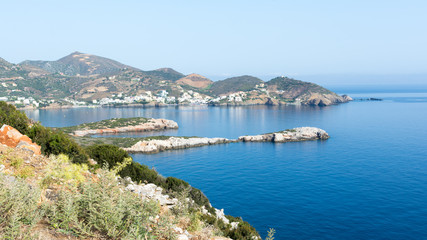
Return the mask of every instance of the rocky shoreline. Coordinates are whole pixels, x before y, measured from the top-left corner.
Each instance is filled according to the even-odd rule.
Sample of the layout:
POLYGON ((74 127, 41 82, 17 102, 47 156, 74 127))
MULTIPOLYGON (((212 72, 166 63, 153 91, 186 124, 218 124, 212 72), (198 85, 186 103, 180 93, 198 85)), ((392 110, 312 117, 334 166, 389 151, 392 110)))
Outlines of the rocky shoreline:
POLYGON ((162 140, 153 139, 155 140, 146 140, 140 141, 128 148, 124 148, 127 152, 134 153, 147 153, 145 154, 156 153, 168 150, 182 149, 195 147, 236 142, 272 142, 277 143, 292 142, 316 140, 325 140, 329 138, 329 136, 327 132, 319 128, 311 127, 300 127, 298 128, 290 129, 278 132, 249 136, 241 136, 237 139, 217 138, 189 137, 191 138, 181 137, 172 137, 162 140))
POLYGON ((112 128, 90 129, 73 131, 73 135, 78 137, 82 137, 88 135, 92 135, 108 133, 117 133, 134 132, 157 131, 168 129, 176 129, 178 128, 178 124, 174 121, 165 119, 150 119, 148 122, 133 126, 127 126, 112 128))

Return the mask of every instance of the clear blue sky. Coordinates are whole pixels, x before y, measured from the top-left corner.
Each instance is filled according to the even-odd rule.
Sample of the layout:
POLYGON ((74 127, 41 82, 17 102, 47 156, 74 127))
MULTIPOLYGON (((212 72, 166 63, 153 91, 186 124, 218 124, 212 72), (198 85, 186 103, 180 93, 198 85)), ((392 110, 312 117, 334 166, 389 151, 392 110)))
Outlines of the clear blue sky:
POLYGON ((114 1, 103 0, 99 1, 81 0, 65 1, 14 1, 0 2, 0 57, 15 63, 28 59, 56 60, 74 51, 79 51, 107 57, 146 70, 164 67, 171 67, 186 74, 194 72, 215 78, 248 74, 261 77, 279 75, 301 76, 316 75, 410 75, 415 74, 427 75, 427 0, 381 0, 267 1, 114 1))

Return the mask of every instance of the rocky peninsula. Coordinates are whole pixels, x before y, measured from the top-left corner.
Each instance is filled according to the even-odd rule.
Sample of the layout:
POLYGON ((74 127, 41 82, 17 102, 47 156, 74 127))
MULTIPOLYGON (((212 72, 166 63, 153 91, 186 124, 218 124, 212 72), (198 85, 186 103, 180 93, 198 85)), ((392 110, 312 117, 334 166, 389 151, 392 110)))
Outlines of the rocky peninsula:
POLYGON ((157 119, 137 117, 138 118, 115 118, 107 120, 103 120, 98 122, 87 123, 75 126, 62 128, 60 129, 65 132, 78 137, 82 137, 87 135, 91 135, 109 133, 141 132, 152 131, 158 131, 168 129, 177 129, 178 125, 175 121, 164 119, 157 119))
POLYGON ((248 136, 241 136, 237 139, 217 138, 191 137, 170 137, 166 139, 151 139, 138 141, 137 143, 130 147, 124 148, 127 152, 134 153, 156 153, 168 150, 181 149, 226 143, 239 142, 272 142, 276 143, 293 142, 313 140, 325 140, 329 138, 329 136, 327 132, 321 129, 313 127, 298 127, 300 128, 288 129, 283 131, 258 135, 248 136))
POLYGON ((172 137, 162 140, 156 140, 158 139, 150 140, 146 140, 140 141, 128 148, 123 148, 127 151, 133 153, 157 153, 161 151, 177 149, 182 149, 217 144, 228 143, 233 141, 226 138, 219 138, 185 137, 172 137))

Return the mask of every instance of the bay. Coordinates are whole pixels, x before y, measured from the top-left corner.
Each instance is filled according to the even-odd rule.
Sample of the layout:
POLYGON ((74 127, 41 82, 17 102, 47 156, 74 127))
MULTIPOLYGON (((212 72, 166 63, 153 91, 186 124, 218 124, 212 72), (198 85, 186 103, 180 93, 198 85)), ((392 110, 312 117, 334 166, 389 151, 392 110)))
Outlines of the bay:
MULTIPOLYGON (((134 160, 154 168, 164 176, 174 176, 185 180, 205 193, 215 208, 224 208, 227 214, 238 216, 251 223, 264 237, 269 227, 277 229, 276 239, 427 239, 427 142, 424 138, 427 134, 427 93, 361 93, 350 95, 355 98, 374 97, 383 98, 384 101, 358 101, 326 107, 286 106, 210 107, 202 106, 151 108, 83 108, 51 110, 26 110, 27 115, 47 126, 60 127, 118 117, 134 117, 138 116, 171 119, 177 121, 181 128, 158 134, 185 136, 221 137, 234 138, 243 135, 259 134, 303 126, 314 126, 326 130, 331 136, 330 140, 279 144, 265 143, 236 143, 164 152, 152 155, 134 154, 134 160)), ((131 136, 140 136, 144 134, 138 133, 131 136)), ((114 137, 128 136, 121 134, 114 137)))

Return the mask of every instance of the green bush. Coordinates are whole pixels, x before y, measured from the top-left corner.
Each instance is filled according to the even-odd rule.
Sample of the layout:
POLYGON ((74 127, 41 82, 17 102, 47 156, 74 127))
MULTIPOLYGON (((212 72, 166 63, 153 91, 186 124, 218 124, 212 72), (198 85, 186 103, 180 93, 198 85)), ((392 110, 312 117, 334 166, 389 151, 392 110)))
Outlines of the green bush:
POLYGON ((0 239, 26 239, 30 238, 32 227, 41 219, 42 213, 38 207, 38 203, 40 195, 40 190, 37 188, 31 187, 22 180, 4 176, 3 174, 0 174, 0 239))
POLYGON ((28 130, 30 121, 26 115, 22 112, 16 109, 16 107, 3 101, 0 101, 0 127, 4 124, 10 125, 11 126, 18 130, 21 134, 26 134, 28 130))
POLYGON ((149 232, 149 228, 152 223, 149 218, 153 219, 158 214, 160 209, 158 204, 152 201, 144 201, 139 197, 128 191, 123 191, 118 184, 114 174, 105 170, 101 170, 98 181, 86 181, 75 191, 71 192, 67 191, 61 191, 58 195, 57 201, 53 202, 46 206, 49 224, 56 228, 64 230, 68 233, 72 233, 81 237, 92 237, 97 236, 103 239, 152 239, 155 237, 149 232))
POLYGON ((178 192, 180 192, 186 188, 190 187, 189 186, 189 184, 183 180, 173 177, 167 177, 166 179, 166 183, 167 189, 178 192))
POLYGON ((108 168, 111 169, 118 164, 123 162, 125 158, 129 158, 130 157, 128 153, 124 150, 116 146, 107 144, 97 144, 99 145, 94 145, 90 146, 85 149, 90 158, 94 159, 97 163, 99 167, 107 166, 108 164, 108 168))
POLYGON ((226 218, 231 222, 237 222, 239 223, 237 227, 238 228, 232 229, 228 228, 224 229, 225 235, 233 239, 240 239, 249 240, 253 239, 253 236, 259 236, 259 234, 253 226, 252 226, 247 222, 242 220, 242 218, 238 217, 234 217, 226 214, 226 218))
POLYGON ((36 143, 41 146, 41 149, 44 155, 50 156, 51 154, 56 155, 63 154, 68 155, 73 163, 84 164, 88 164, 88 156, 80 146, 72 139, 66 134, 61 131, 48 128, 43 126, 39 123, 35 123, 28 131, 28 136, 36 143))

